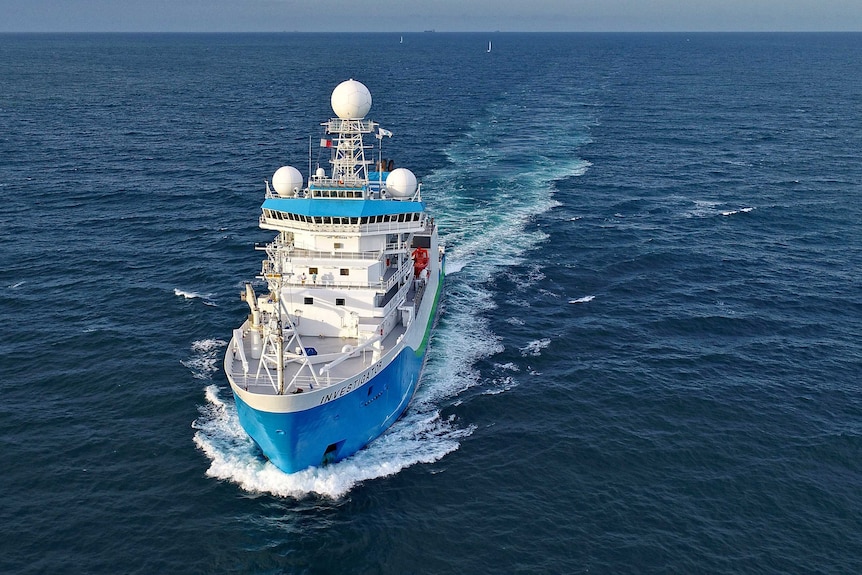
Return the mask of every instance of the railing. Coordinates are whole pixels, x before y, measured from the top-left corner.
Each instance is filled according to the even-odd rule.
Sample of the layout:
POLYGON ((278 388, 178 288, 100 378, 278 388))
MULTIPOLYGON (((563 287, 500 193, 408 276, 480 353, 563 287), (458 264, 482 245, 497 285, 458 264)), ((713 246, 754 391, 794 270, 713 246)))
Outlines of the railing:
POLYGON ((366 179, 358 177, 343 177, 341 178, 313 176, 308 189, 312 197, 347 199, 363 199, 367 192, 367 188, 365 184, 366 179), (351 192, 349 195, 345 192, 351 192))
POLYGON ((318 250, 310 250, 303 248, 288 248, 291 257, 297 257, 314 258, 320 260, 336 259, 339 260, 360 260, 379 261, 382 255, 381 250, 358 252, 351 252, 339 250, 329 252, 318 250))
POLYGON ((427 281, 420 281, 417 288, 413 299, 415 308, 418 309, 421 304, 422 298, 424 294, 427 285, 427 281))
MULTIPOLYGON (((399 290, 393 298, 385 305, 383 309, 383 313, 384 317, 388 315, 396 306, 402 303, 404 298, 410 287, 410 281, 407 281, 399 290)), ((392 276, 395 277, 397 280, 397 276, 392 276)))
POLYGON ((297 220, 290 220, 267 217, 262 213, 259 218, 259 223, 272 229, 291 229, 317 232, 340 233, 399 233, 420 232, 428 229, 423 221, 389 222, 368 223, 364 224, 356 223, 344 224, 310 223, 297 220))
MULTIPOLYGON (((231 375, 235 384, 248 391, 251 386, 258 388, 266 388, 273 395, 278 395, 277 391, 273 386, 268 375, 264 374, 257 375, 253 374, 242 374, 234 370, 231 375)), ((307 391, 312 389, 329 387, 333 383, 325 378, 320 378, 316 382, 312 376, 296 376, 295 380, 285 391, 285 393, 293 393, 297 387, 307 391)), ((261 389, 254 389, 253 392, 260 393, 261 389)))
POLYGON ((277 240, 268 244, 255 246, 257 250, 267 252, 271 257, 275 257, 277 251, 286 252, 289 256, 311 258, 322 260, 330 259, 347 260, 359 260, 378 261, 386 254, 408 253, 408 242, 388 242, 382 250, 370 250, 358 252, 340 250, 313 250, 295 247, 293 243, 277 240))
POLYGON ((322 124, 331 133, 354 133, 358 132, 365 133, 372 133, 375 127, 375 122, 368 120, 360 120, 333 118, 322 124))
MULTIPOLYGON (((329 274, 318 275, 317 280, 307 274, 290 272, 280 274, 276 270, 274 264, 271 260, 263 260, 261 276, 267 277, 280 275, 283 284, 300 285, 309 288, 369 289, 377 289, 386 293, 403 278, 408 275, 413 268, 412 259, 406 258, 400 268, 379 281, 373 282, 357 280, 334 279, 342 277, 329 274), (301 278, 305 274, 305 279, 301 278)), ((380 254, 371 259, 379 262, 380 254)))

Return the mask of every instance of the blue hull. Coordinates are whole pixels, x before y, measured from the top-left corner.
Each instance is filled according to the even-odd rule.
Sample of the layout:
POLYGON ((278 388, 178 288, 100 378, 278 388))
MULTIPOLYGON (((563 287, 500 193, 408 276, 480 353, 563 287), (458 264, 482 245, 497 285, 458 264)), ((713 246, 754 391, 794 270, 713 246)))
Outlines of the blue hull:
POLYGON ((300 171, 291 166, 278 167, 267 187, 259 221, 260 227, 279 233, 272 242, 259 248, 267 252, 258 277, 266 281, 269 293, 258 295, 249 281, 241 295, 250 312, 243 324, 234 330, 225 359, 225 372, 233 389, 240 424, 275 466, 288 473, 335 462, 354 454, 389 428, 403 414, 416 390, 443 282, 445 255, 433 217, 427 216, 416 174, 389 161, 384 169, 379 146, 365 144, 365 136, 380 139, 393 134, 365 116, 372 105, 368 88, 352 78, 337 85, 330 100, 336 116, 323 124, 327 136, 320 145, 331 149, 329 174, 321 167, 307 175, 307 183, 300 171), (366 150, 378 151, 378 172, 368 172, 373 160, 366 160, 366 150), (320 338, 319 349, 305 346, 300 338, 320 338))
POLYGON ((355 453, 381 434, 399 418, 407 407, 415 391, 424 359, 426 346, 422 345, 419 351, 406 347, 379 373, 368 382, 344 396, 307 410, 287 413, 273 413, 253 409, 235 394, 236 404, 240 423, 274 465, 289 474, 309 467, 315 467, 338 461, 355 453))

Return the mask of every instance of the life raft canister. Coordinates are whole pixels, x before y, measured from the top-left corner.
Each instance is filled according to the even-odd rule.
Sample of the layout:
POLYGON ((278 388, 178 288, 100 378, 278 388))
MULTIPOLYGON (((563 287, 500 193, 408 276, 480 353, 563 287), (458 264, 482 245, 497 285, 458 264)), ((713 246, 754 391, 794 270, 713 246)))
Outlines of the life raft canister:
POLYGON ((414 250, 412 255, 414 260, 414 276, 419 278, 421 271, 427 267, 429 260, 428 252, 426 248, 419 247, 414 250))

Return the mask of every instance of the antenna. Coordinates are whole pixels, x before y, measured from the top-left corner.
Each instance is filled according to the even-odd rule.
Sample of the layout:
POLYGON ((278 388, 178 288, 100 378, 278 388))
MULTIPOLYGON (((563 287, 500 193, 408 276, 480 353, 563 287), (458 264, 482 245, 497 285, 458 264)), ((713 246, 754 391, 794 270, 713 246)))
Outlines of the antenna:
POLYGON ((384 170, 382 162, 382 143, 384 136, 388 137, 392 137, 392 132, 383 128, 379 127, 375 136, 378 141, 378 179, 381 189, 382 189, 383 178, 382 174, 384 170))
POLYGON ((378 174, 378 193, 382 195, 382 175, 383 171, 382 164, 382 145, 383 137, 379 130, 375 137, 378 139, 378 161, 376 170, 378 174))

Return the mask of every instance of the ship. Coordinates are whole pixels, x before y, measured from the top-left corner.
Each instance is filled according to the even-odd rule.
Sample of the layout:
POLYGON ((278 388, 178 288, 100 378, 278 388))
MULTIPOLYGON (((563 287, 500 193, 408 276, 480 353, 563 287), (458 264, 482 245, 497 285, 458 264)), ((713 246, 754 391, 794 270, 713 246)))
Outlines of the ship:
POLYGON ((439 239, 437 225, 427 210, 416 174, 382 155, 383 142, 392 138, 392 132, 366 118, 372 103, 371 93, 363 83, 352 79, 339 83, 330 95, 334 117, 322 123, 321 160, 312 174, 310 151, 308 180, 293 166, 280 166, 267 182, 258 226, 276 233, 272 241, 255 247, 266 254, 256 282, 246 282, 240 296, 250 308, 247 318, 232 334, 224 359, 224 369, 233 394, 240 424, 270 462, 286 474, 328 465, 354 455, 392 426, 407 409, 417 389, 443 289, 445 270, 445 247, 439 239))

